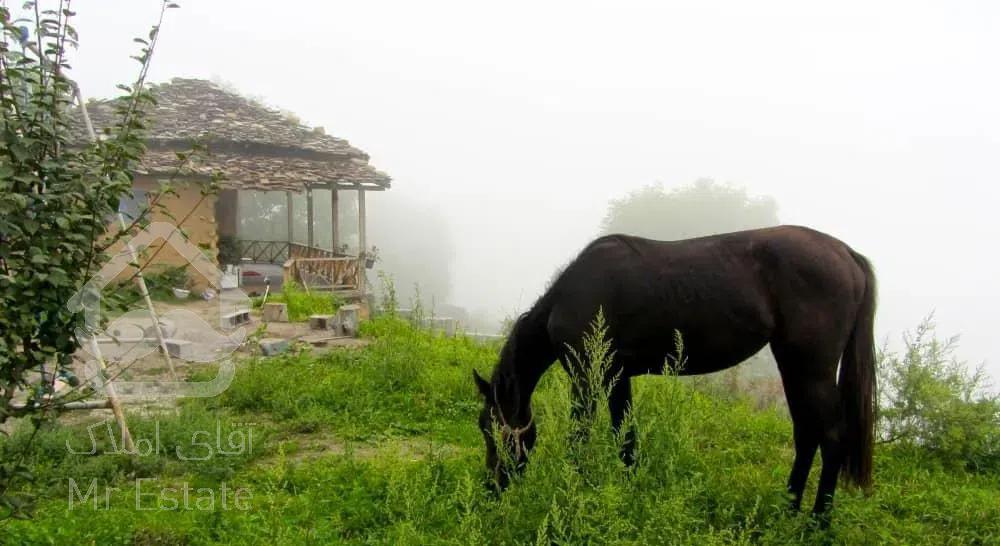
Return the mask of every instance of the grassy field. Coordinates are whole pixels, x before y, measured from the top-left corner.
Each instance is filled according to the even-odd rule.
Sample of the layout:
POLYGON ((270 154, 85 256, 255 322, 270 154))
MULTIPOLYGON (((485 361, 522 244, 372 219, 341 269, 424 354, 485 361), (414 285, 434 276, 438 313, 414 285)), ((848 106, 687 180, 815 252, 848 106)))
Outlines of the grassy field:
MULTIPOLYGON (((787 512, 783 488, 791 460, 791 427, 781 408, 759 409, 759 405, 702 382, 655 376, 636 380, 636 411, 640 464, 629 472, 617 461, 615 441, 602 418, 589 442, 569 445, 567 379, 556 365, 534 398, 540 439, 527 473, 498 500, 483 489, 483 443, 474 421, 480 407, 471 378, 470 369, 490 370, 498 348, 418 331, 399 319, 381 318, 364 325, 369 347, 314 355, 306 353, 242 362, 233 385, 220 397, 185 402, 175 413, 130 415, 134 434, 152 453, 138 457, 99 454, 111 444, 103 427, 94 428, 98 454, 72 454, 90 447, 86 423, 48 427, 39 433, 26 457, 38 476, 38 506, 33 520, 6 522, 0 540, 10 544, 509 544, 792 544, 1000 544, 1000 477, 948 470, 920 452, 888 447, 876 451, 876 488, 870 497, 841 487, 830 530, 818 530, 807 515, 787 512), (81 501, 92 484, 94 494, 81 501)), ((3 458, 19 456, 30 433, 25 427, 0 444, 3 458)))

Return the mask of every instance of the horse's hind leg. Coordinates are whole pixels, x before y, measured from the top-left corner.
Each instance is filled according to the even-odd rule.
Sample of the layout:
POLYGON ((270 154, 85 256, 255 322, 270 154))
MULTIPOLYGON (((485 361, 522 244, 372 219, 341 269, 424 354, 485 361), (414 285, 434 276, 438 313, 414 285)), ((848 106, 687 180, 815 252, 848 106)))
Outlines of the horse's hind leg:
POLYGON ((845 435, 839 393, 836 384, 832 382, 817 385, 814 391, 815 404, 822 417, 822 426, 820 440, 820 447, 823 463, 813 513, 818 515, 824 513, 832 506, 834 494, 838 479, 843 463, 844 451, 843 440, 845 435))
POLYGON ((817 449, 822 449, 822 465, 819 492, 814 512, 822 512, 831 502, 841 464, 840 443, 840 405, 835 376, 836 366, 822 366, 818 363, 830 360, 810 357, 781 344, 773 344, 772 348, 781 373, 789 409, 793 423, 795 457, 789 477, 787 487, 792 497, 791 507, 796 510, 801 506, 803 494, 817 449))
MULTIPOLYGON (((791 411, 793 418, 793 431, 795 454, 794 460, 787 484, 787 489, 792 497, 790 507, 794 510, 800 509, 804 491, 817 449, 819 445, 819 436, 813 425, 806 422, 805 409, 797 412, 791 411), (798 420, 793 416, 799 415, 798 420)), ((793 405, 789 396, 789 408, 793 405)))
MULTIPOLYGON (((608 402, 612 426, 616 435, 621 434, 621 428, 630 409, 632 397, 631 384, 631 377, 621 377, 612 385, 608 402)), ((624 433, 620 453, 620 458, 626 466, 632 466, 635 461, 635 432, 630 424, 628 430, 624 433)))

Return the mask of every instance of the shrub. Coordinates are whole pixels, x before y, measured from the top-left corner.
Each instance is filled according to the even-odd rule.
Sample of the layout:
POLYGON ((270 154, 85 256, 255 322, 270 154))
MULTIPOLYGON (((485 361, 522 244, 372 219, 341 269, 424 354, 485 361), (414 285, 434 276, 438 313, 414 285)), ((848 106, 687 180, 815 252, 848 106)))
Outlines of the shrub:
POLYGON ((894 442, 931 453, 948 466, 957 465, 973 470, 1000 469, 1000 396, 990 391, 986 375, 981 366, 973 369, 953 356, 958 337, 941 341, 936 336, 933 320, 929 316, 911 333, 904 334, 905 350, 900 354, 883 351, 878 366, 880 387, 880 432, 882 443, 894 442))

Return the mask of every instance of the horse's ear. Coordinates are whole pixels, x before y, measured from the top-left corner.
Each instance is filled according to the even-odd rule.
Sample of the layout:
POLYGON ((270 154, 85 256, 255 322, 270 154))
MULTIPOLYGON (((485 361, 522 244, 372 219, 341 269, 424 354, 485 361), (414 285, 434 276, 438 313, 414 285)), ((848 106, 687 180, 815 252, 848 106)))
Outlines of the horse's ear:
POLYGON ((473 377, 479 391, 483 396, 489 399, 491 394, 491 388, 489 383, 479 375, 477 370, 473 369, 473 377))

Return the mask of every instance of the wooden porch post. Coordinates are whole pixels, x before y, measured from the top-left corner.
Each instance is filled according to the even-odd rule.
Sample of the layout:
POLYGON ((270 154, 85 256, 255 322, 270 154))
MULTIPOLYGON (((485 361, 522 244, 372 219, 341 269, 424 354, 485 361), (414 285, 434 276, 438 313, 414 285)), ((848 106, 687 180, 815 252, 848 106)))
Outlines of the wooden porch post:
POLYGON ((336 255, 339 249, 339 198, 336 183, 330 186, 331 196, 331 225, 332 233, 331 244, 333 253, 336 255))
POLYGON ((291 191, 285 190, 286 198, 286 205, 287 227, 287 241, 289 245, 294 242, 294 234, 293 230, 294 226, 293 217, 293 197, 291 191))
POLYGON ((365 262, 367 249, 366 236, 366 215, 365 192, 360 185, 357 186, 358 222, 359 250, 358 249, 359 262, 359 290, 364 297, 366 291, 366 271, 365 262))
POLYGON ((310 185, 306 190, 307 206, 307 244, 311 249, 314 245, 313 199, 312 190, 310 185))
POLYGON ((367 252, 366 231, 366 215, 365 192, 359 184, 357 197, 358 205, 358 222, 359 244, 359 256, 363 256, 367 252))

